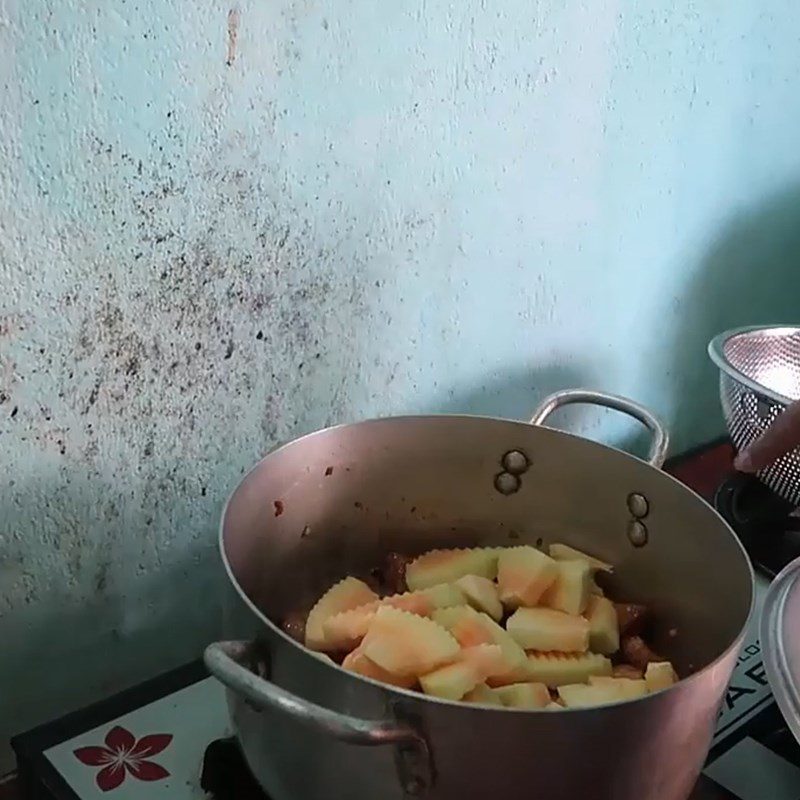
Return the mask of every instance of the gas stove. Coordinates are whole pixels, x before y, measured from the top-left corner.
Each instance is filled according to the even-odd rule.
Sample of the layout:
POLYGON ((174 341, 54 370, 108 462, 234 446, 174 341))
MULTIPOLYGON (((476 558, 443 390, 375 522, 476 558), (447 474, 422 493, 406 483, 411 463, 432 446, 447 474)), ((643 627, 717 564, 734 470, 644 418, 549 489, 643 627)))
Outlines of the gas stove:
POLYGON ((734 472, 726 477, 716 490, 714 497, 714 506, 736 532, 750 556, 756 571, 771 578, 778 574, 784 566, 800 556, 800 511, 775 494, 755 477, 734 472))
MULTIPOLYGON (((196 662, 77 713, 21 735, 12 742, 17 755, 22 800, 87 800, 93 798, 168 800, 269 800, 248 771, 230 728, 223 688, 196 662), (130 754, 126 759, 117 755, 120 749, 130 754)), ((689 800, 800 800, 800 746, 788 729, 774 701, 766 679, 756 625, 755 614, 721 711, 707 766, 689 800)), ((673 462, 669 471, 715 503, 740 536, 757 569, 757 603, 759 611, 770 579, 800 551, 800 527, 792 510, 767 493, 758 483, 730 473, 731 451, 729 445, 716 445, 673 462)))

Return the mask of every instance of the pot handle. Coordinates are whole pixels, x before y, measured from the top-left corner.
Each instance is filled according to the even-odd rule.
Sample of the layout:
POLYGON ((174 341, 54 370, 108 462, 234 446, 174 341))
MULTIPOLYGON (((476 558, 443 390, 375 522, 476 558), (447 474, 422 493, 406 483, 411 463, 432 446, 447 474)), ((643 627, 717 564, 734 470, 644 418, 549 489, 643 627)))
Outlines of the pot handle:
POLYGON ((243 641, 224 641, 210 644, 204 652, 204 662, 211 674, 231 690, 245 698, 258 710, 276 710, 284 712, 298 720, 338 739, 360 745, 377 745, 420 742, 422 738, 411 726, 393 722, 364 720, 327 709, 296 696, 254 673, 242 664, 251 648, 251 643, 243 641))
POLYGON ((647 458, 650 465, 659 469, 663 466, 668 448, 669 438, 666 428, 656 416, 643 406, 627 398, 595 391, 578 389, 557 392, 545 398, 537 408, 529 423, 535 425, 542 425, 553 412, 566 405, 577 404, 595 405, 619 411, 641 422, 653 434, 647 458))

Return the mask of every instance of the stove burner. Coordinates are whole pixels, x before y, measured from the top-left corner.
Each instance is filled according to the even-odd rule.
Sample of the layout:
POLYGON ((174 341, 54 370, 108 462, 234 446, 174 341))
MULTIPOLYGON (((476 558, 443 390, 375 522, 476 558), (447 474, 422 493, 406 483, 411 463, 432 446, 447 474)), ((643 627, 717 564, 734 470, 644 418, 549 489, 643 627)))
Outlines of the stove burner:
POLYGON ((201 787, 216 800, 270 800, 260 787, 247 766, 243 755, 235 738, 214 740, 205 750, 201 778, 201 787))
POLYGON ((736 533, 757 569, 773 578, 788 563, 800 556, 800 518, 795 507, 774 493, 755 477, 734 472, 721 483, 714 496, 714 506, 736 533))

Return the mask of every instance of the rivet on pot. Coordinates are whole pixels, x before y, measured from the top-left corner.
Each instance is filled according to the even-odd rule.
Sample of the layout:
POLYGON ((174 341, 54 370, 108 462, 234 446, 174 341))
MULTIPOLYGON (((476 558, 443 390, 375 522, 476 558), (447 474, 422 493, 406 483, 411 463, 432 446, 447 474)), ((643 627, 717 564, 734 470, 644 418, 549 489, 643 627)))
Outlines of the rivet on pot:
POLYGON ((496 475, 494 483, 496 490, 503 495, 510 495, 518 491, 520 487, 520 479, 515 475, 509 472, 501 472, 496 475))
POLYGON ((627 505, 630 512, 636 519, 641 519, 647 516, 649 512, 649 504, 645 496, 639 493, 634 492, 629 495, 627 499, 627 505))
POLYGON ((646 545, 648 541, 648 530, 644 523, 637 519, 634 519, 629 522, 627 533, 630 543, 635 547, 642 547, 646 545))
POLYGON ((530 462, 527 456, 522 452, 518 450, 513 450, 506 452, 502 459, 502 465, 505 471, 514 475, 520 475, 526 472, 530 466, 530 462))

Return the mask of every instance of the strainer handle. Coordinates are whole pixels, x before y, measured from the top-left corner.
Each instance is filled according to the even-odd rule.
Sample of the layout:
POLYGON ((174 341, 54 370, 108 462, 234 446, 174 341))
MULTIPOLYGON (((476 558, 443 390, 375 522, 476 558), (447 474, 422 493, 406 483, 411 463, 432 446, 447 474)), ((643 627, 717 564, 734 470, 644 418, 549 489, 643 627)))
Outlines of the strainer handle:
POLYGON ((532 425, 543 425, 553 412, 562 407, 574 404, 582 404, 600 406, 621 412, 641 422, 653 435, 646 461, 660 470, 665 461, 669 443, 669 438, 666 428, 656 416, 642 405, 623 397, 590 390, 575 389, 557 392, 545 398, 535 411, 530 421, 532 425))

